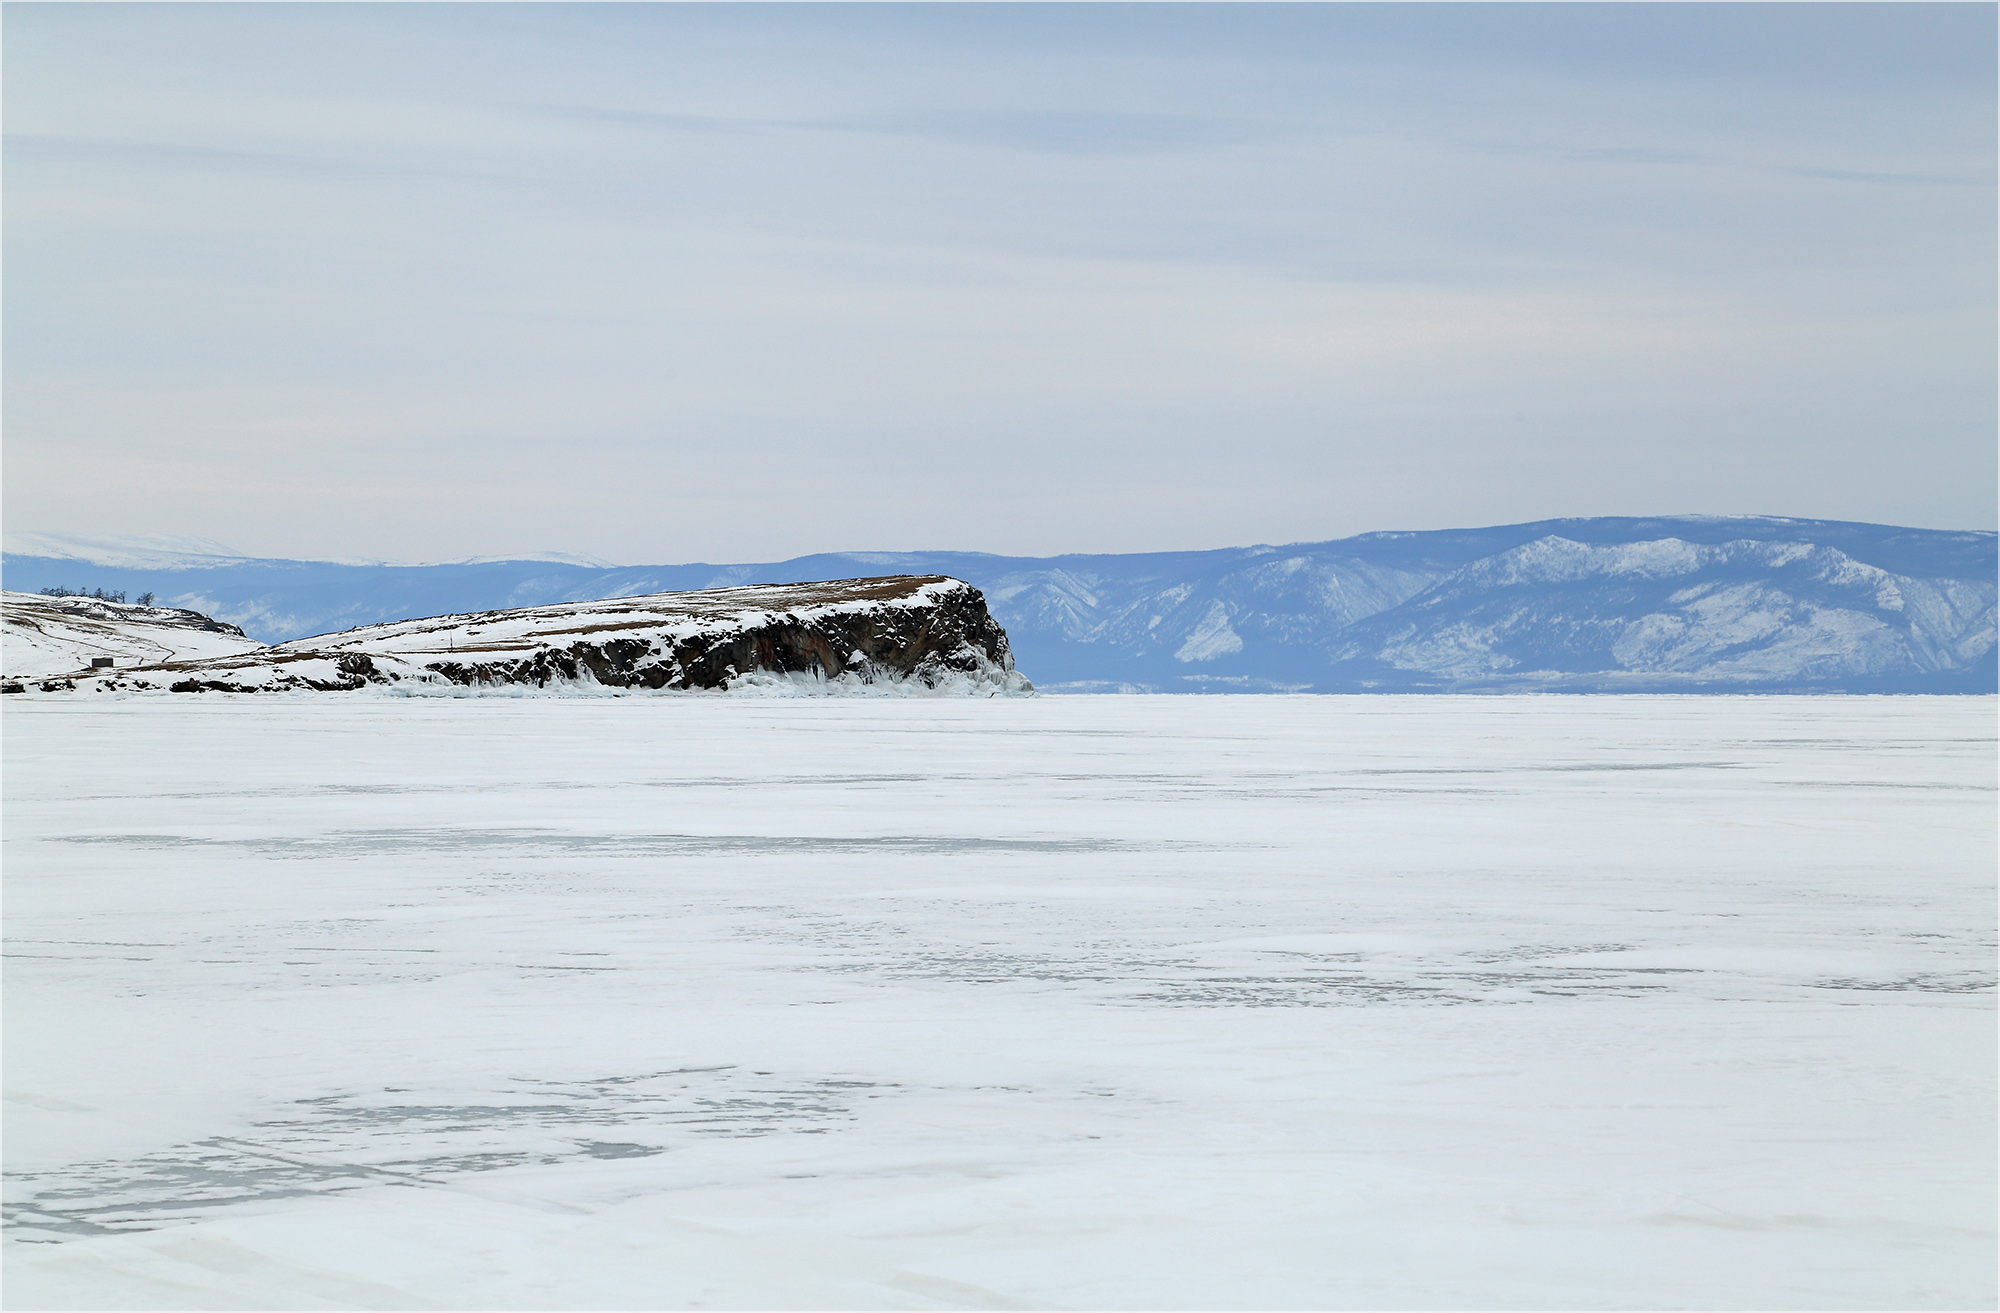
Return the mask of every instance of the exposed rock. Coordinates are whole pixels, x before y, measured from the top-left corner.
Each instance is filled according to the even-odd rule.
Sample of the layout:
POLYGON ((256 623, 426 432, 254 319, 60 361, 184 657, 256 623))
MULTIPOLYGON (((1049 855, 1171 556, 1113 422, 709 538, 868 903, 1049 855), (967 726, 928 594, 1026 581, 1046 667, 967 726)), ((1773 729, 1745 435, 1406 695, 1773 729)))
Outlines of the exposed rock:
POLYGON ((375 686, 401 686, 408 690, 567 688, 797 692, 883 691, 989 695, 1031 692, 1033 686, 1015 670, 1006 634, 988 612, 980 590, 946 576, 899 577, 660 594, 404 621, 300 640, 246 655, 73 677, 78 689, 256 692, 296 690, 345 691, 375 686))

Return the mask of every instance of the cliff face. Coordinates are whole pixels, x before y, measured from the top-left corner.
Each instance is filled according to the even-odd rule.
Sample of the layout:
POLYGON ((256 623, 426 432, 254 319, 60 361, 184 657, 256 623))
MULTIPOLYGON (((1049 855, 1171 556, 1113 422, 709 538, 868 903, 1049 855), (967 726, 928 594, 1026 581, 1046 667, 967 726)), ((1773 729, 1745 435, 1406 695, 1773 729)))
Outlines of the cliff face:
POLYGON ((245 657, 172 663, 73 679, 77 687, 186 691, 353 690, 375 685, 494 688, 510 686, 666 690, 766 690, 776 692, 912 692, 987 695, 1030 692, 1033 686, 1015 670, 1006 635, 976 588, 945 576, 906 576, 650 595, 405 621, 294 641, 245 657))
POLYGON ((426 667, 459 685, 533 684, 585 680, 609 687, 717 689, 757 675, 837 682, 914 681, 928 689, 1013 669, 1006 633, 991 617, 978 590, 942 576, 863 579, 820 584, 728 589, 556 606, 388 627, 320 642, 326 650, 429 656, 426 667), (447 647, 441 661, 436 649, 441 634, 447 647))

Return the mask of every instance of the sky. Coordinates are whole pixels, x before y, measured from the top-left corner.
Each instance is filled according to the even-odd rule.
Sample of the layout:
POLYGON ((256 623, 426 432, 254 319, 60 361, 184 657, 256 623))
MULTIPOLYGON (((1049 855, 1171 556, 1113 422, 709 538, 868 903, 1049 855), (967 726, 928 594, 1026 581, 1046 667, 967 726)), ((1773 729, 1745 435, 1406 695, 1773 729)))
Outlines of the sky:
POLYGON ((253 555, 430 560, 562 550, 623 562, 773 560, 816 551, 958 549, 1029 555, 1190 549, 1587 515, 1773 514, 1965 529, 1996 527, 1996 6, 1990 4, 81 5, 4 5, 4 518, 9 531, 200 535, 253 555))

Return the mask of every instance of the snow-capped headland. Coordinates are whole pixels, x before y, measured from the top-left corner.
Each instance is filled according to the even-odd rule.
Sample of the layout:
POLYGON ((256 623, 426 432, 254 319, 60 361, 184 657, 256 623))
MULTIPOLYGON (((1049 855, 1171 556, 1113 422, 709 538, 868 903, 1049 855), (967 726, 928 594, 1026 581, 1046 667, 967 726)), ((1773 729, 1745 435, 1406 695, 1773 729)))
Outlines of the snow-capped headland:
POLYGON ((993 695, 1032 692, 1030 681, 1015 671, 1006 633, 988 612, 980 590, 945 576, 899 576, 647 595, 399 621, 266 646, 244 638, 235 627, 206 622, 234 636, 233 647, 214 653, 170 650, 151 633, 148 616, 116 614, 93 621, 106 632, 91 645, 44 640, 16 665, 16 622, 46 634, 45 603, 85 601, 6 594, 9 691, 182 692, 350 691, 371 688, 413 693, 479 691, 724 691, 767 694, 882 693, 993 695), (109 669, 87 668, 99 651, 115 660, 109 669))
POLYGON ((117 669, 243 656, 268 650, 266 645, 244 635, 243 629, 189 609, 161 607, 83 596, 62 596, 1 592, 0 669, 10 681, 61 676, 90 668, 93 661, 111 661, 117 669))
POLYGON ((959 578, 978 588, 1043 692, 1533 692, 1990 693, 2000 688, 2000 539, 1991 530, 1957 531, 1782 517, 1667 516, 1567 519, 1481 528, 1370 533, 1340 540, 1180 552, 1014 558, 969 552, 839 552, 764 563, 605 566, 543 553, 424 566, 247 558, 202 540, 81 538, 65 534, 9 534, 0 563, 8 588, 97 585, 142 592, 219 617, 272 644, 403 618, 677 591, 894 574, 959 578))

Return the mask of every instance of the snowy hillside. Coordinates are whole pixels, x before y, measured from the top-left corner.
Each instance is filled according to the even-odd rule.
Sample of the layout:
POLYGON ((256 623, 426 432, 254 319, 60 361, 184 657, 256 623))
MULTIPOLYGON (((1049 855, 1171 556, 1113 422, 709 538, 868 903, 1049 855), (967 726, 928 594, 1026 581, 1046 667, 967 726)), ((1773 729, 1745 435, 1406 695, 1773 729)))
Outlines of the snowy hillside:
POLYGON ((1674 539, 1619 545, 1588 545, 1551 535, 1459 570, 1404 604, 1352 627, 1335 653, 1336 667, 1392 686, 1509 687, 1584 689, 1754 686, 1808 682, 1918 681, 1975 669, 1994 650, 1995 588, 1992 579, 1929 579, 1897 574, 1857 561, 1836 548, 1802 543, 1733 542, 1702 546, 1674 539))
POLYGON ((0 618, 4 618, 4 637, 0 637, 0 669, 10 680, 64 674, 88 668, 95 659, 111 659, 116 668, 241 655, 265 650, 265 644, 246 637, 241 629, 190 610, 149 606, 78 596, 58 597, 8 592, 0 594, 0 618))
POLYGON ((372 686, 422 692, 472 688, 599 690, 721 689, 769 693, 890 692, 990 695, 1031 692, 1033 687, 1014 668, 1006 634, 991 618, 978 591, 959 581, 935 576, 874 578, 774 587, 742 587, 444 616, 377 625, 204 660, 171 661, 44 684, 42 690, 220 692, 349 691, 372 686))
POLYGON ((1662 689, 1936 692, 1995 691, 1996 535, 1775 517, 1578 518, 1479 529, 1376 533, 1328 542, 1190 552, 1027 558, 944 552, 820 554, 772 564, 607 567, 549 559, 401 566, 203 557, 173 568, 134 569, 135 549, 43 536, 21 544, 65 555, 7 554, 0 566, 10 587, 103 585, 155 591, 177 604, 217 615, 270 642, 407 617, 721 587, 896 573, 952 576, 980 588, 1018 657, 1046 691, 1326 692, 1557 687, 1576 691, 1662 689))

